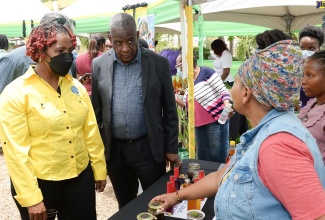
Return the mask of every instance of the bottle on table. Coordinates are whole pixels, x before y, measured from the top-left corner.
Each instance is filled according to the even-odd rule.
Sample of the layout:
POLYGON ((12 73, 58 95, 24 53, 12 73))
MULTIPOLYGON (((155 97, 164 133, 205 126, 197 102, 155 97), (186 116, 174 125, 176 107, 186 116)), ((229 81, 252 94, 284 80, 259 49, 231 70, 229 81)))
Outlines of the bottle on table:
POLYGON ((175 192, 176 191, 175 182, 175 178, 172 174, 170 177, 170 181, 172 184, 172 192, 175 192))
MULTIPOLYGON (((204 170, 199 170, 199 178, 200 180, 204 178, 205 174, 204 170)), ((205 200, 203 199, 205 198, 201 198, 201 201, 205 200)))
POLYGON ((171 77, 174 79, 172 79, 174 91, 175 90, 177 89, 177 84, 176 77, 175 76, 171 77))
POLYGON ((188 178, 191 179, 193 178, 194 172, 199 171, 200 169, 200 164, 198 163, 189 163, 188 168, 187 175, 188 173, 188 178))
POLYGON ((228 118, 229 114, 229 113, 233 111, 232 108, 232 104, 228 103, 224 108, 218 120, 219 123, 221 124, 225 124, 228 118))
MULTIPOLYGON (((167 183, 167 187, 166 191, 167 195, 168 193, 172 193, 173 191, 172 182, 168 181, 167 183)), ((171 214, 173 210, 173 206, 171 206, 167 208, 166 211, 167 212, 171 212, 171 214)))
POLYGON ((229 161, 234 154, 235 153, 236 143, 235 141, 230 141, 230 147, 228 155, 226 159, 226 163, 229 161))
POLYGON ((174 191, 179 190, 180 190, 180 184, 179 171, 179 167, 174 167, 174 173, 175 181, 174 179, 175 183, 175 188, 176 190, 174 191))
MULTIPOLYGON (((196 209, 199 210, 200 210, 201 206, 201 200, 203 199, 196 199, 196 209)), ((194 183, 198 182, 200 180, 199 176, 195 176, 194 181, 194 183)))
MULTIPOLYGON (((197 200, 195 199, 193 200, 186 200, 188 201, 187 204, 187 210, 189 210, 198 209, 196 208, 197 206, 197 200)), ((191 183, 190 178, 189 180, 188 178, 184 180, 183 188, 187 187, 191 185, 191 183)))

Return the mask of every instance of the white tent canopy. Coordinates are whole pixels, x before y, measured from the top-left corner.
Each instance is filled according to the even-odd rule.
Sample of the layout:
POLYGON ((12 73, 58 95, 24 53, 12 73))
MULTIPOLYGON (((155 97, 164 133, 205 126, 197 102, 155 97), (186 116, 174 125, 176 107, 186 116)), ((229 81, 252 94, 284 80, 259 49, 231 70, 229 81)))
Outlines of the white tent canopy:
POLYGON ((285 31, 292 31, 300 29, 309 24, 313 25, 322 23, 322 18, 325 13, 324 9, 316 8, 316 1, 312 0, 234 0, 218 0, 201 4, 201 10, 204 15, 204 21, 221 21, 238 22, 262 26, 274 29, 279 29, 285 31))
POLYGON ((46 13, 50 12, 50 9, 45 6, 40 0, 2 0, 2 7, 3 5, 0 15, 0 24, 2 24, 12 22, 20 22, 23 20, 40 20, 43 16, 46 13))
MULTIPOLYGON (((104 0, 77 0, 77 1, 59 12, 64 14, 70 18, 77 18, 95 16, 105 15, 115 13, 123 12, 122 8, 128 4, 131 5, 136 4, 144 2, 140 0, 119 0, 112 2, 114 1, 104 0)), ((146 0, 145 2, 149 4, 150 3, 156 1, 154 0, 146 0)))

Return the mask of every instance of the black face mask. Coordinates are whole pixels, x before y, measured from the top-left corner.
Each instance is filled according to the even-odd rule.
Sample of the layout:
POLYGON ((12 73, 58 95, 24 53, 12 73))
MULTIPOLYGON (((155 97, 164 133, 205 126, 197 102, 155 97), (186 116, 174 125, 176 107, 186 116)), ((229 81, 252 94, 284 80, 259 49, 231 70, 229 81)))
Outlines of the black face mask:
MULTIPOLYGON (((72 65, 73 61, 73 57, 72 53, 62 53, 62 54, 52 57, 49 56, 50 57, 50 62, 48 62, 49 65, 52 71, 58 74, 63 77, 67 75, 72 65)), ((47 54, 46 55, 48 56, 47 54)))

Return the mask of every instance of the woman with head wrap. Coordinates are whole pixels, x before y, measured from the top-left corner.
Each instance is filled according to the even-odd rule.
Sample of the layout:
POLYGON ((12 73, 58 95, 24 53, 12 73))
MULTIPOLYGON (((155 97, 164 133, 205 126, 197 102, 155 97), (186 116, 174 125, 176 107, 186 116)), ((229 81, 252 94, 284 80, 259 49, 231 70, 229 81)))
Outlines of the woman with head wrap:
POLYGON ((254 54, 242 64, 235 79, 235 83, 231 91, 234 109, 247 117, 250 121, 252 128, 242 135, 240 142, 236 147, 236 151, 229 163, 217 171, 208 175, 196 183, 177 192, 158 196, 153 199, 163 201, 163 209, 184 199, 194 199, 216 195, 214 203, 216 219, 248 219, 325 219, 325 168, 315 140, 290 109, 294 106, 299 93, 302 76, 302 69, 301 52, 299 48, 299 44, 291 40, 285 40, 277 42, 254 54))

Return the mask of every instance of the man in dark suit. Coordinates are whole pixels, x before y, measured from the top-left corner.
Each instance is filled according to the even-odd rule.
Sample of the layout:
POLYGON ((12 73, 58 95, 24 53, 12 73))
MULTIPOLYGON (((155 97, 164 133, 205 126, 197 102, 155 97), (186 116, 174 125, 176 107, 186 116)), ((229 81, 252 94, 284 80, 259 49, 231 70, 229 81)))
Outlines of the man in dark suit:
POLYGON ((124 13, 119 13, 111 18, 111 23, 109 39, 113 47, 101 56, 94 59, 92 63, 92 101, 103 141, 105 146, 108 174, 112 183, 120 209, 137 196, 139 178, 143 189, 145 190, 166 172, 165 159, 180 166, 177 152, 178 120, 168 60, 149 50, 145 49, 138 45, 138 35, 135 22, 131 15, 124 13))

